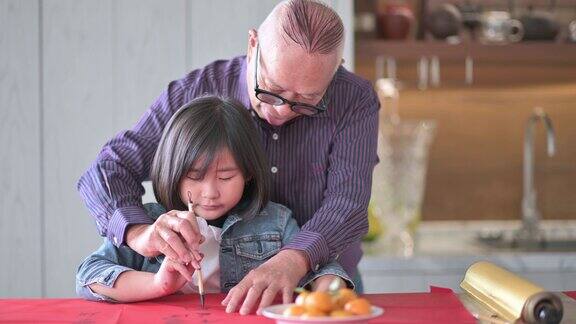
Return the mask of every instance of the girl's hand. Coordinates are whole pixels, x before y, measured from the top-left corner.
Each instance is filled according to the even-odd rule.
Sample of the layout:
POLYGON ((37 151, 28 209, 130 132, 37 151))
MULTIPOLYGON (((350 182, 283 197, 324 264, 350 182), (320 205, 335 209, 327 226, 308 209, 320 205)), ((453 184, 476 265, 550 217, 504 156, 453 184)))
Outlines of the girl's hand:
POLYGON ((334 275, 324 275, 319 277, 312 282, 312 291, 327 291, 331 289, 337 289, 346 287, 346 283, 338 276, 334 275))
POLYGON ((154 286, 157 287, 162 296, 173 294, 181 289, 187 282, 192 280, 192 276, 195 270, 192 264, 185 265, 166 257, 163 262, 158 272, 154 276, 154 286))

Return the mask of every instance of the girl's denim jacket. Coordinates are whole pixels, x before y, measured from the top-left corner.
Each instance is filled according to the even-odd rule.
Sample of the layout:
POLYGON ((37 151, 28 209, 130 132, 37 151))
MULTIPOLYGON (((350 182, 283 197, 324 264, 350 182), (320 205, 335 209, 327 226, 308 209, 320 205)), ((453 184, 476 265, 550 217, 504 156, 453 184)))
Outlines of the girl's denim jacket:
MULTIPOLYGON (((220 284, 222 292, 227 292, 246 276, 249 271, 257 267, 279 252, 282 247, 291 241, 299 230, 297 223, 291 216, 291 211, 283 205, 269 202, 261 212, 250 218, 242 218, 236 214, 229 215, 225 221, 222 228, 219 258, 220 266, 220 284)), ((142 256, 127 246, 116 247, 106 237, 100 248, 86 258, 78 268, 76 278, 76 290, 78 295, 88 300, 96 300, 115 301, 110 298, 96 293, 87 286, 95 282, 112 288, 120 273, 125 271, 136 270, 154 273, 158 271, 163 260, 163 255, 150 258, 142 256)), ((314 271, 309 272, 300 282, 300 286, 305 286, 320 276, 328 274, 336 275, 342 278, 349 287, 353 287, 352 281, 344 270, 337 262, 333 261, 314 271)), ((145 204, 145 208, 149 216, 156 219, 167 211, 159 204, 145 204)), ((285 271, 293 271, 288 267, 285 271)))

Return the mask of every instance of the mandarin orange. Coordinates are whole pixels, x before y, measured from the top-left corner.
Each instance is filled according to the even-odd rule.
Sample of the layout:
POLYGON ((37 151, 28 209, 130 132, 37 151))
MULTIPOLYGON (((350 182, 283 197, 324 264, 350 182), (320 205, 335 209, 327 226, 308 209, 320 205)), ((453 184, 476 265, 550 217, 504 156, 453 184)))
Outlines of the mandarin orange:
POLYGON ((287 308, 283 311, 283 315, 288 316, 300 316, 306 312, 304 311, 306 311, 304 307, 297 305, 293 305, 287 308))
POLYGON ((327 313, 331 311, 333 307, 332 300, 330 294, 324 292, 316 291, 310 293, 305 299, 305 307, 307 311, 316 310, 320 312, 327 313))
POLYGON ((369 301, 364 298, 357 298, 346 303, 344 307, 344 310, 356 315, 366 315, 371 314, 371 305, 369 301))

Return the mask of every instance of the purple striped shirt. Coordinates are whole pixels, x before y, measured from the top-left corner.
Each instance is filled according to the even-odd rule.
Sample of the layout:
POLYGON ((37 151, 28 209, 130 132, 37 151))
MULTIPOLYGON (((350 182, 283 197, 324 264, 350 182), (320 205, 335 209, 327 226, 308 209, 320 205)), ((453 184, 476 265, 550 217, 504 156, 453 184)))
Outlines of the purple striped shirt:
MULTIPOLYGON (((273 185, 272 200, 289 207, 302 230, 286 248, 301 250, 308 255, 312 269, 334 259, 338 259, 346 271, 352 276, 362 255, 360 240, 367 230, 367 206, 370 198, 373 167, 377 162, 378 99, 370 83, 340 67, 326 92, 328 110, 312 117, 300 117, 280 127, 276 128, 255 117, 263 145, 270 162, 273 185)), ((246 80, 246 58, 242 56, 226 61, 217 61, 190 73, 180 80, 170 82, 167 88, 133 128, 120 133, 105 145, 95 161, 79 180, 78 189, 95 220, 101 235, 109 238, 117 245, 124 243, 126 227, 133 224, 152 223, 143 210, 141 198, 145 190, 141 183, 149 178, 150 166, 164 127, 177 109, 195 97, 205 94, 213 94, 235 98, 247 107, 251 107, 246 80)))

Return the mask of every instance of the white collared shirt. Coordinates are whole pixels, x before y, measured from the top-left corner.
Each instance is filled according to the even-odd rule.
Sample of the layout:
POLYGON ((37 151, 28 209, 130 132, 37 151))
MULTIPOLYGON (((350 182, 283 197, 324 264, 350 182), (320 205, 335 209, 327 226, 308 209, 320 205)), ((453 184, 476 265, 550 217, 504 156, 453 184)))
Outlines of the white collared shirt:
MULTIPOLYGON (((201 266, 204 282, 204 287, 205 293, 220 293, 220 274, 219 255, 222 229, 214 226, 208 225, 206 220, 200 217, 197 217, 197 221, 199 228, 201 234, 205 237, 205 241, 200 246, 200 252, 205 256, 201 262, 201 266)), ((187 283, 180 291, 185 294, 198 293, 198 276, 196 271, 192 277, 192 281, 187 283)))

